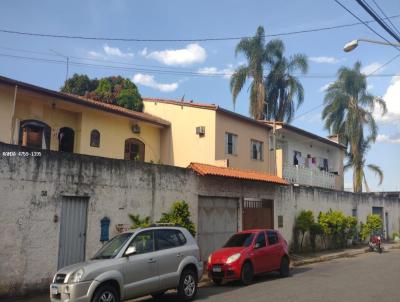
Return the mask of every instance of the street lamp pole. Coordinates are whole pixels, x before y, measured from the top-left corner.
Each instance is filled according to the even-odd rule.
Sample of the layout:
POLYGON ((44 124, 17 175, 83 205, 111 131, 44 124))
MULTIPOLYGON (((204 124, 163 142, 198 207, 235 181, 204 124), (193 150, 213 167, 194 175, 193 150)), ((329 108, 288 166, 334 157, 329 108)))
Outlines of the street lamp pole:
POLYGON ((343 49, 345 52, 349 52, 353 50, 357 47, 358 47, 359 42, 364 42, 378 44, 383 45, 387 45, 396 47, 400 47, 400 43, 391 43, 383 41, 375 40, 364 38, 358 38, 360 39, 353 40, 348 43, 344 45, 343 49))

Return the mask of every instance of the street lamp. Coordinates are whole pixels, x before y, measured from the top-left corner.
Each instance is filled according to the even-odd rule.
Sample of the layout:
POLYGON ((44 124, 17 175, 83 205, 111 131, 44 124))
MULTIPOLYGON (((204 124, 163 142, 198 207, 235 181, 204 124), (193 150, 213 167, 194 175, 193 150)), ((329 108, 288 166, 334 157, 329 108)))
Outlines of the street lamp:
POLYGON ((343 49, 345 52, 349 52, 353 50, 358 46, 359 42, 365 42, 383 45, 387 45, 396 47, 400 47, 400 43, 391 43, 383 41, 361 38, 359 39, 350 41, 350 42, 344 45, 343 49))

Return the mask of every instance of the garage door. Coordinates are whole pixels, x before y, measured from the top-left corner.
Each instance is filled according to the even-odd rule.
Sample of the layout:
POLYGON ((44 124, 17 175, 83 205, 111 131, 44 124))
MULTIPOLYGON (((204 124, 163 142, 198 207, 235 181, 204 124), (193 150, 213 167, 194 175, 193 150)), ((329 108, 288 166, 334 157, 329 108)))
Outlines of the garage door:
POLYGON ((232 198, 199 196, 198 206, 199 208, 198 213, 199 217, 198 232, 198 242, 200 249, 201 257, 203 261, 206 261, 210 253, 216 249, 220 248, 233 233, 237 232, 238 228, 238 199, 232 198))

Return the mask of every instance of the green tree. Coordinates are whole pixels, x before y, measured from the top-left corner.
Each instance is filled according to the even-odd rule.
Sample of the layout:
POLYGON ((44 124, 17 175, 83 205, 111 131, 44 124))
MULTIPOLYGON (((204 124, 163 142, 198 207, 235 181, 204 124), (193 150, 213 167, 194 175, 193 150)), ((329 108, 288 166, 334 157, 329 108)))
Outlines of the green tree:
POLYGON ((322 113, 322 116, 325 122, 325 128, 329 130, 331 134, 339 134, 343 143, 347 146, 347 162, 344 169, 353 168, 353 188, 354 192, 362 192, 362 182, 368 190, 368 186, 365 175, 365 167, 376 173, 379 177, 379 184, 381 184, 383 179, 383 172, 377 165, 367 164, 365 158, 370 145, 376 140, 378 129, 372 113, 377 104, 382 108, 383 115, 386 113, 386 105, 383 99, 368 93, 366 75, 361 72, 361 62, 356 62, 353 68, 341 67, 338 72, 338 77, 336 81, 328 86, 325 96, 325 106, 322 113))
POLYGON ((91 92, 97 88, 98 84, 98 80, 96 79, 91 79, 86 75, 81 74, 77 74, 75 73, 72 77, 66 80, 64 84, 61 88, 61 92, 73 94, 81 96, 84 96, 86 93, 91 92))
POLYGON ((295 224, 295 227, 302 237, 301 238, 300 249, 302 249, 304 237, 306 233, 310 231, 310 227, 314 224, 314 216, 312 211, 310 211, 302 210, 298 216, 297 216, 295 224))
POLYGON ((137 228, 141 228, 148 227, 151 223, 150 218, 149 216, 142 218, 138 215, 128 214, 128 215, 131 220, 132 224, 131 228, 135 229, 137 228))
POLYGON ((91 80, 85 75, 79 75, 75 74, 73 77, 67 80, 61 90, 61 91, 94 99, 98 101, 109 103, 121 106, 132 110, 139 111, 143 111, 143 101, 136 85, 129 79, 118 76, 105 77, 98 80, 96 79, 91 80))
POLYGON ((158 221, 161 223, 170 223, 178 225, 185 227, 194 237, 196 234, 195 226, 194 224, 191 220, 189 208, 189 206, 185 201, 181 200, 182 201, 175 201, 172 206, 170 211, 167 213, 163 213, 161 219, 158 221))
POLYGON ((297 97, 297 107, 304 101, 304 90, 297 78, 293 76, 293 72, 299 70, 303 73, 307 72, 308 67, 307 58, 303 55, 298 54, 291 57, 289 59, 284 57, 284 43, 280 40, 275 40, 269 41, 265 46, 265 32, 263 27, 259 26, 254 37, 241 39, 235 50, 236 56, 240 53, 246 57, 247 64, 238 67, 235 71, 231 78, 230 85, 234 105, 236 104, 236 100, 239 93, 243 88, 247 80, 251 78, 250 91, 250 101, 249 112, 252 117, 256 119, 262 119, 266 117, 281 121, 286 121, 290 122, 294 113, 294 98, 297 97), (264 71, 265 67, 271 71, 265 78, 264 71))
POLYGON ((285 47, 283 42, 280 40, 271 40, 266 47, 266 51, 270 53, 268 63, 270 71, 264 80, 266 92, 266 101, 264 107, 264 111, 267 119, 286 122, 290 123, 294 116, 295 110, 299 108, 304 101, 304 89, 301 83, 294 73, 298 71, 302 74, 308 73, 308 61, 306 56, 302 54, 298 54, 291 56, 288 58, 284 56, 285 47))

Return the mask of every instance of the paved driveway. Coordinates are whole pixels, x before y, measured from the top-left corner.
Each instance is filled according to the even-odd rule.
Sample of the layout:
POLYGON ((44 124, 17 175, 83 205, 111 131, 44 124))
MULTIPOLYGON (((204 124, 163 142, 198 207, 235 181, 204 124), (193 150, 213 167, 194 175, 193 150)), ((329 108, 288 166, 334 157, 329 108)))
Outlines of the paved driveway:
MULTIPOLYGON (((238 301, 255 302, 275 301, 280 302, 357 302, 376 302, 395 302, 400 301, 400 250, 391 250, 382 254, 370 253, 351 258, 341 259, 294 268, 290 278, 282 279, 275 274, 270 274, 266 276, 257 278, 251 286, 244 287, 237 283, 231 283, 220 286, 206 285, 199 290, 197 301, 215 301, 234 302, 238 301)), ((48 302, 47 297, 38 297, 30 299, 14 300, 28 302, 48 302)), ((169 302, 176 301, 176 295, 172 292, 167 294, 161 301, 169 302)), ((146 297, 135 301, 154 302, 152 298, 146 297)))

